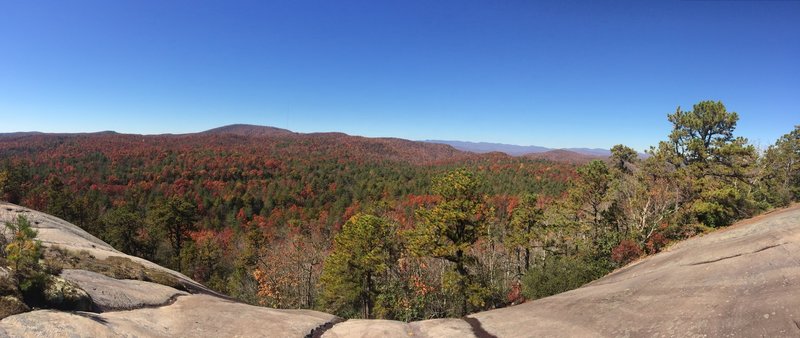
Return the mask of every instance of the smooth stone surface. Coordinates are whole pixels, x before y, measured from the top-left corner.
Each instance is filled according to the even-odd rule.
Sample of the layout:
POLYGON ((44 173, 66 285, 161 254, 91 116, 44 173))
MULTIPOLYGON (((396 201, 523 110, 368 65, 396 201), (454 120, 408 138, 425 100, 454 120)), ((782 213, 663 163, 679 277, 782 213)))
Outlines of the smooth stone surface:
POLYGON ((465 320, 461 319, 445 318, 447 319, 435 319, 413 322, 409 324, 412 328, 414 332, 419 332, 425 337, 452 338, 460 338, 475 337, 473 329, 465 320))
POLYGON ((469 316, 479 320, 486 331, 499 337, 600 336, 612 337, 637 336, 728 336, 745 337, 768 336, 800 336, 800 208, 795 206, 738 223, 729 228, 679 243, 665 252, 643 259, 579 289, 512 307, 473 314, 469 316))
POLYGON ((378 320, 352 319, 347 321, 337 324, 321 336, 324 338, 354 337, 367 338, 376 338, 385 337, 389 338, 414 337, 414 331, 407 323, 398 321, 386 320, 378 320))
POLYGON ((299 310, 279 310, 248 305, 229 301, 208 295, 186 295, 178 298, 173 304, 161 307, 102 313, 77 312, 73 313, 48 310, 39 310, 12 316, 0 321, 0 337, 303 337, 316 328, 336 318, 331 315, 315 311, 299 310))
MULTIPOLYGON (((472 314, 464 319, 444 319, 407 323, 384 320, 350 320, 335 325, 323 333, 325 337, 617 337, 661 336, 670 337, 736 336, 741 337, 763 336, 778 337, 800 335, 800 206, 797 205, 741 222, 726 229, 678 243, 666 251, 633 263, 581 288, 557 295, 511 307, 472 314)), ((142 337, 303 337, 320 327, 337 319, 334 315, 304 310, 278 310, 241 304, 210 295, 195 294, 177 297, 174 302, 163 306, 105 313, 65 312, 42 310, 13 315, 0 321, 0 337, 72 336, 79 337, 137 336, 142 337)), ((93 254, 128 257, 198 285, 187 277, 144 260, 122 254, 70 224, 47 215, 0 202, 0 222, 22 212, 40 223, 34 223, 47 245, 55 244, 73 249, 88 248, 93 254)), ((81 272, 66 272, 84 279, 88 288, 108 292, 121 283, 131 288, 108 298, 108 304, 147 298, 135 293, 139 287, 124 281, 111 281, 81 272)))
POLYGON ((166 305, 174 301, 177 296, 189 294, 170 287, 154 283, 136 280, 120 280, 108 277, 104 275, 89 271, 68 269, 61 272, 61 277, 75 283, 90 295, 95 305, 102 311, 127 310, 145 307, 166 305))

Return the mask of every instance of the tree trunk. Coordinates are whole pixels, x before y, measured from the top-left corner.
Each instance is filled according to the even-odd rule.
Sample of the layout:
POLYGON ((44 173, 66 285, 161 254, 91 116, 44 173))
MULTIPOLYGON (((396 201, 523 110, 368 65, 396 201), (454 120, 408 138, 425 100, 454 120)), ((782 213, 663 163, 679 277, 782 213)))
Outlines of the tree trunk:
POLYGON ((182 229, 181 227, 176 225, 174 229, 175 242, 174 251, 175 256, 177 263, 177 271, 181 273, 183 273, 181 265, 181 260, 180 256, 182 248, 182 229))
POLYGON ((525 271, 527 272, 530 268, 530 248, 526 247, 525 250, 525 271))
POLYGON ((309 267, 308 271, 307 284, 307 302, 306 307, 308 308, 312 308, 313 306, 313 298, 312 291, 313 287, 312 283, 313 265, 314 264, 310 264, 309 267))
POLYGON ((363 297, 364 317, 366 319, 371 319, 371 294, 372 290, 371 279, 371 272, 367 272, 365 276, 365 292, 363 297))
POLYGON ((467 284, 466 286, 467 272, 464 263, 463 251, 459 249, 456 253, 457 260, 456 265, 457 272, 459 273, 459 279, 458 283, 459 287, 459 292, 461 295, 461 303, 460 316, 465 316, 467 313, 467 284))

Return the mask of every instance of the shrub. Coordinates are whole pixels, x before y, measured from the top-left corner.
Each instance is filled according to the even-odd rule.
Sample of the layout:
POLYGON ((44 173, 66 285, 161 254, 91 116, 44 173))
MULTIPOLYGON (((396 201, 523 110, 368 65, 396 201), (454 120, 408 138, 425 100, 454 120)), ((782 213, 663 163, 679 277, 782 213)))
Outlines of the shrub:
POLYGON ((43 279, 42 273, 39 261, 42 257, 42 249, 41 242, 35 239, 37 231, 32 228, 29 221, 23 216, 19 216, 14 222, 6 222, 6 228, 11 231, 12 237, 8 244, 4 248, 5 257, 8 261, 19 283, 20 290, 24 292, 35 285, 40 283, 43 279))
POLYGON ((550 255, 544 262, 529 269, 522 281, 523 295, 528 299, 536 299, 552 295, 577 288, 604 275, 608 271, 603 265, 581 256, 560 256, 550 255))
POLYGON ((625 239, 620 242, 612 251, 612 260, 616 263, 620 265, 624 265, 634 260, 642 255, 642 250, 640 246, 635 242, 629 239, 625 239))

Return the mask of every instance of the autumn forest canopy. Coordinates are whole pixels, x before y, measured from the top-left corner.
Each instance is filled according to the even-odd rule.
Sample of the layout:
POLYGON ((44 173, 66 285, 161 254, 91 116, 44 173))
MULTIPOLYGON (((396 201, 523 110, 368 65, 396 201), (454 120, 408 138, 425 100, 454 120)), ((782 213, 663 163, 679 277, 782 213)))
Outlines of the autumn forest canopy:
POLYGON ((667 115, 673 130, 643 156, 625 145, 614 146, 608 159, 578 164, 497 154, 468 154, 444 145, 393 139, 362 138, 335 133, 298 134, 278 129, 220 129, 198 134, 143 136, 109 132, 89 134, 0 134, 0 198, 66 219, 126 253, 139 256, 181 272, 210 287, 245 302, 281 308, 312 308, 351 318, 385 318, 405 321, 455 316, 539 298, 576 288, 636 259, 665 249, 672 243, 796 201, 800 196, 800 126, 787 126, 787 133, 766 149, 757 149, 735 133, 739 117, 720 102, 704 101, 667 115))

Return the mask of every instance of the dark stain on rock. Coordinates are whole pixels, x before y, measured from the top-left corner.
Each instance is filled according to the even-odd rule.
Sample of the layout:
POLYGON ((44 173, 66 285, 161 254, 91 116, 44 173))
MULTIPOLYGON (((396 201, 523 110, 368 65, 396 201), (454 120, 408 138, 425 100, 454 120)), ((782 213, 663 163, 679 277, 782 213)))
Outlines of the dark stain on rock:
POLYGON ((478 319, 470 317, 463 317, 462 319, 470 325, 476 337, 481 338, 496 338, 498 337, 486 331, 482 326, 482 325, 478 319))
POLYGON ((320 338, 323 334, 329 330, 334 326, 339 323, 346 321, 347 320, 339 317, 337 317, 311 330, 311 332, 304 337, 307 338, 320 338))

